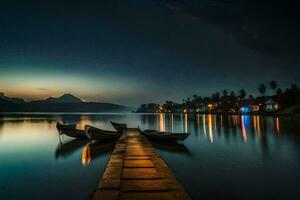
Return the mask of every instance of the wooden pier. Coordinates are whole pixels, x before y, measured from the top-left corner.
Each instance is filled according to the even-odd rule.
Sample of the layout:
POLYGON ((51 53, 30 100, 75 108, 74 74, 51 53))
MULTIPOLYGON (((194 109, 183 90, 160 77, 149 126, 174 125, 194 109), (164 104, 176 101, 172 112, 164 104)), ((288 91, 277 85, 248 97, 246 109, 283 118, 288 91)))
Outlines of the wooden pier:
POLYGON ((94 200, 115 200, 119 199, 132 200, 144 199, 142 200, 167 199, 178 199, 182 200, 191 199, 185 191, 181 184, 177 181, 174 175, 165 163, 159 156, 148 140, 144 136, 140 135, 137 129, 127 129, 121 137, 116 145, 98 186, 93 196, 94 200))

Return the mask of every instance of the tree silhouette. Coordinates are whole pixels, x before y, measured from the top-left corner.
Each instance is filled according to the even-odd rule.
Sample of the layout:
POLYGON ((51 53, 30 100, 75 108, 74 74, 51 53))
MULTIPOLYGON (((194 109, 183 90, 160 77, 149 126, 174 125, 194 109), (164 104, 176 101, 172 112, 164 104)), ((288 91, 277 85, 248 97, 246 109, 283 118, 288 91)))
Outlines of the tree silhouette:
POLYGON ((246 97, 246 93, 245 89, 241 89, 240 91, 239 89, 239 95, 240 99, 244 99, 246 97))
POLYGON ((198 95, 195 94, 194 93, 193 98, 194 101, 198 99, 198 95))
POLYGON ((270 87, 274 92, 278 87, 278 83, 275 81, 273 79, 270 83, 270 87))
POLYGON ((232 97, 236 97, 236 96, 234 92, 235 91, 231 91, 230 96, 232 97))
POLYGON ((281 88, 277 88, 276 93, 277 96, 281 96, 283 93, 282 89, 281 88))
POLYGON ((190 106, 191 105, 191 101, 190 98, 187 98, 186 103, 187 106, 190 106))
POLYGON ((291 91, 295 93, 299 92, 299 89, 297 85, 296 84, 292 84, 291 87, 291 91))
POLYGON ((211 99, 215 102, 218 102, 220 98, 220 94, 217 92, 215 93, 213 93, 211 98, 213 98, 211 99))
POLYGON ((227 90, 223 90, 223 92, 222 92, 224 97, 226 97, 228 94, 227 90))
POLYGON ((263 97, 266 92, 266 88, 267 89, 265 85, 266 84, 260 84, 258 88, 260 95, 261 93, 263 97))

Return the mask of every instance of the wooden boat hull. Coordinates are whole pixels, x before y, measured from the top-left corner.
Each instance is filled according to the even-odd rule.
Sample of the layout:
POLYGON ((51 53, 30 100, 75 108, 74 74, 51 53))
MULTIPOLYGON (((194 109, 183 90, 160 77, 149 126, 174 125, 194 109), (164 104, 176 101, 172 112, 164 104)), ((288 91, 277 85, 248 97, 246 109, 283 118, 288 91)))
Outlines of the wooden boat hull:
POLYGON ((85 133, 86 135, 90 140, 94 140, 102 142, 103 141, 111 141, 118 140, 120 136, 120 134, 118 132, 110 131, 99 129, 98 128, 86 125, 85 128, 85 133))
POLYGON ((68 125, 60 124, 58 121, 56 126, 59 132, 59 134, 64 134, 70 137, 82 139, 87 139, 86 134, 85 136, 85 132, 84 130, 76 129, 76 125, 68 125))
POLYGON ((186 139, 190 134, 186 133, 170 133, 166 132, 150 131, 149 132, 145 131, 139 130, 141 134, 148 138, 148 139, 162 141, 174 142, 178 141, 182 141, 186 139))
POLYGON ((84 130, 75 129, 71 130, 72 129, 68 130, 63 130, 59 133, 62 134, 64 134, 70 137, 81 139, 87 139, 87 135, 86 137, 85 132, 84 130))
POLYGON ((76 124, 67 125, 59 123, 58 121, 56 124, 56 128, 60 131, 65 130, 76 129, 76 124))
POLYGON ((124 131, 125 130, 127 129, 127 124, 117 123, 110 121, 112 125, 115 129, 116 130, 120 133, 122 134, 124 131))

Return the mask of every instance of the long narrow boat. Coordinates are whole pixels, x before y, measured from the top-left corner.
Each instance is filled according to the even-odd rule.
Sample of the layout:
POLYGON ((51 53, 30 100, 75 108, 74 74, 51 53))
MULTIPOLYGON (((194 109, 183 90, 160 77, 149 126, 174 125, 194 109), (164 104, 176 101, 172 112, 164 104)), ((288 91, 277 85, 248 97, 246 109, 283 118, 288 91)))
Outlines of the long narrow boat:
POLYGON ((190 134, 188 133, 179 133, 161 132, 156 130, 152 130, 148 129, 143 131, 139 128, 138 127, 139 133, 143 135, 149 139, 153 140, 166 141, 171 142, 182 141, 186 139, 190 134))
POLYGON ((61 123, 57 121, 56 126, 56 128, 60 131, 65 130, 76 129, 76 124, 66 125, 61 123))
POLYGON ((111 141, 119 139, 120 135, 118 132, 105 130, 97 128, 92 126, 86 125, 85 128, 85 133, 88 138, 92 140, 103 141, 111 141))
POLYGON ((110 121, 112 125, 115 129, 116 130, 120 133, 124 133, 122 132, 127 129, 127 124, 118 123, 110 121))
POLYGON ((62 124, 58 122, 57 121, 56 127, 59 132, 59 134, 64 134, 70 137, 82 139, 86 139, 88 137, 85 134, 85 130, 76 129, 76 125, 72 124, 73 125, 68 125, 62 124))

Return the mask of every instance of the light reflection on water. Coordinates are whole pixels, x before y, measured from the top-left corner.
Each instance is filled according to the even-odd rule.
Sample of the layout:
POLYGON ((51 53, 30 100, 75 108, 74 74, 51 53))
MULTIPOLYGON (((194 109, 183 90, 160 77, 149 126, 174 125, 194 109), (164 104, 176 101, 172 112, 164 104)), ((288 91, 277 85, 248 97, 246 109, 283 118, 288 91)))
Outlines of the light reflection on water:
POLYGON ((69 198, 78 199, 88 199, 97 184, 115 144, 91 144, 87 141, 72 140, 66 136, 59 137, 55 128, 55 124, 57 120, 67 123, 76 123, 78 127, 83 129, 84 125, 88 124, 106 129, 113 130, 109 122, 110 120, 127 123, 129 127, 137 127, 176 132, 191 132, 190 137, 182 143, 176 145, 153 142, 154 146, 194 199, 206 198, 269 199, 278 199, 298 197, 297 190, 298 181, 300 177, 300 120, 296 117, 282 117, 206 115, 198 114, 193 115, 185 114, 45 114, 34 115, 25 114, 21 115, 0 115, 0 196, 9 199, 31 199, 40 196, 51 199, 69 198))

